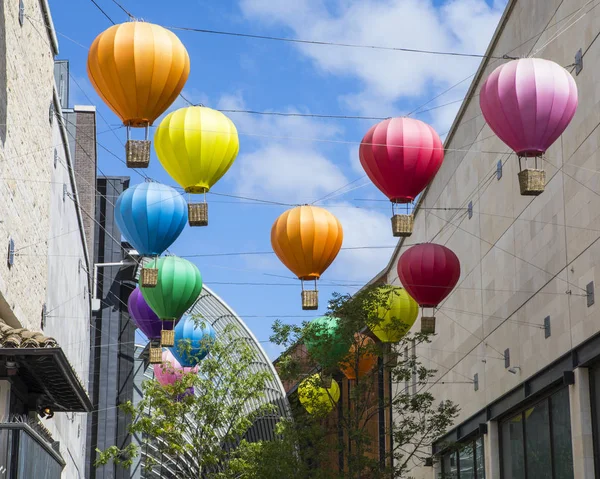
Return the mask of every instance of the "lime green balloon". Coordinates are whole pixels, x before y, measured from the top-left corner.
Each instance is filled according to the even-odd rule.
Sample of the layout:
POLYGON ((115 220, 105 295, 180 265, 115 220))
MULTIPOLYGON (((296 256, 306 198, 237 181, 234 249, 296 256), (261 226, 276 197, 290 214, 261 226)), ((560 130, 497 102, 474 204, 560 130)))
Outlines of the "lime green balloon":
POLYGON ((298 387, 298 396, 301 403, 310 415, 316 412, 328 413, 332 410, 334 405, 339 401, 340 395, 340 388, 337 382, 332 378, 331 387, 327 389, 319 385, 320 381, 319 373, 314 375, 303 380, 298 387))
POLYGON ((378 293, 380 304, 377 308, 377 318, 381 321, 370 328, 375 336, 385 343, 395 343, 400 341, 408 332, 416 321, 419 311, 419 307, 415 300, 408 294, 406 290, 400 287, 390 286, 383 286, 378 293))
POLYGON ((324 367, 336 365, 348 352, 351 345, 351 339, 344 340, 340 330, 338 318, 328 316, 325 316, 314 319, 308 326, 308 336, 305 337, 304 342, 307 350, 311 357, 324 367))
POLYGON ((158 284, 154 287, 144 287, 140 285, 140 289, 144 299, 161 320, 177 320, 195 303, 202 289, 202 278, 199 270, 194 264, 184 259, 174 256, 167 256, 159 259, 157 264, 158 272, 158 284))

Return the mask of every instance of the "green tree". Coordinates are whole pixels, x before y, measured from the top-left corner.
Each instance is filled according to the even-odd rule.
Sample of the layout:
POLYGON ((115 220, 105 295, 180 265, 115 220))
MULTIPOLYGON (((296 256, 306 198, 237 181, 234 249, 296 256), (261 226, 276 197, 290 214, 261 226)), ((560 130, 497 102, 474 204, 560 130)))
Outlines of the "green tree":
MULTIPOLYGON (((286 425, 288 434, 298 446, 299 453, 295 459, 297 468, 304 467, 303 476, 279 474, 280 479, 299 477, 313 478, 332 477, 343 479, 357 479, 400 478, 409 477, 410 471, 430 457, 432 443, 450 427, 458 413, 458 406, 449 401, 438 401, 429 390, 431 381, 437 371, 425 367, 413 353, 419 345, 429 342, 429 336, 421 333, 408 334, 409 327, 398 318, 392 318, 392 327, 407 333, 393 348, 378 342, 367 341, 356 333, 368 333, 369 329, 381 323, 381 308, 386 308, 386 301, 378 287, 368 287, 353 296, 335 294, 329 304, 327 315, 339 319, 336 334, 330 334, 309 323, 295 326, 276 321, 271 340, 288 348, 277 363, 281 379, 299 383, 320 369, 322 376, 331 375, 340 382, 339 366, 352 369, 357 379, 352 380, 348 399, 331 411, 327 408, 311 415, 296 407, 294 422, 286 425), (384 461, 380 460, 377 438, 369 429, 382 411, 391 411, 392 420, 386 419, 385 438, 387 445, 391 437, 392 448, 387 447, 384 461), (328 341, 342 341, 353 345, 354 353, 341 357, 327 357, 328 351, 336 351, 328 341), (377 356, 377 363, 371 371, 361 377, 359 373, 359 359, 367 355, 377 356), (299 354, 304 343, 314 344, 316 340, 321 342, 317 358, 299 354), (386 374, 394 385, 383 399, 377 393, 379 382, 386 374), (343 470, 339 471, 338 462, 344 462, 343 470), (331 440, 332 433, 339 440, 331 440), (310 427, 317 423, 321 426, 316 428, 310 427)), ((283 442, 276 442, 253 458, 252 463, 260 467, 261 461, 269 464, 277 448, 285 446, 283 442)), ((320 407, 315 398, 315 407, 320 407)))
MULTIPOLYGON (((143 450, 154 449, 153 457, 171 458, 170 464, 179 479, 245 477, 238 474, 245 469, 244 462, 259 445, 249 444, 241 439, 259 416, 275 413, 275 406, 265 403, 265 391, 273 377, 270 372, 257 370, 254 364, 258 359, 254 350, 245 338, 233 327, 229 327, 218 335, 216 340, 201 346, 210 348, 210 354, 198 362, 198 372, 185 374, 172 385, 162 386, 155 380, 148 380, 143 383, 143 398, 135 405, 130 402, 120 406, 134 418, 129 429, 130 434, 142 439, 140 446, 130 445, 122 449, 112 446, 104 451, 97 450, 98 456, 96 466, 104 465, 111 461, 127 469, 143 450), (186 394, 193 386, 195 394, 186 394)), ((191 343, 180 340, 179 348, 191 354, 191 343)), ((157 466, 157 460, 148 457, 145 468, 152 469, 157 466)))

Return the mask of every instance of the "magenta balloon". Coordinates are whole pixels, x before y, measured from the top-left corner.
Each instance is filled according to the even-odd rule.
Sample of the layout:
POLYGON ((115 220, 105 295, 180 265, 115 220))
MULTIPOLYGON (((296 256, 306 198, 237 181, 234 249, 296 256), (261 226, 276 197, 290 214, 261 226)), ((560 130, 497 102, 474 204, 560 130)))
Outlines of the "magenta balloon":
POLYGON ((551 61, 537 58, 524 58, 505 63, 494 70, 485 81, 480 91, 480 106, 485 120, 497 136, 520 156, 538 156, 544 153, 564 131, 575 114, 578 102, 577 86, 571 74, 561 66, 551 61))
POLYGON ((192 372, 197 373, 198 371, 198 367, 182 367, 178 361, 174 357, 168 349, 162 352, 162 363, 154 366, 154 374, 157 381, 163 386, 172 385, 185 374, 192 372))

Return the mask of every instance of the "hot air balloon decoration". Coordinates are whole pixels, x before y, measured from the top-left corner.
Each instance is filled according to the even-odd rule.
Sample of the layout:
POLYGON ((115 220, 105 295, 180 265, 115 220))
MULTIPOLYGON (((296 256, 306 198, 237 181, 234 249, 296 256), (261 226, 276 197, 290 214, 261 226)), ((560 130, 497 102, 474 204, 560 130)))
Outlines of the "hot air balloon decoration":
POLYGON ((140 21, 132 21, 112 26, 98 35, 92 44, 88 54, 87 69, 89 79, 98 94, 107 105, 122 121, 127 130, 126 156, 128 168, 148 168, 150 156, 149 126, 170 106, 183 89, 190 71, 190 60, 185 47, 174 33, 158 25, 140 21), (145 140, 130 140, 130 128, 145 128, 145 140))
MULTIPOLYGON (((163 386, 172 386, 186 374, 195 373, 199 372, 197 367, 183 367, 172 354, 168 349, 162 352, 160 364, 154 367, 154 375, 156 380, 163 386)), ((180 401, 186 396, 194 393, 194 387, 189 387, 184 394, 177 395, 175 398, 176 401, 180 401)))
POLYGON ((370 128, 362 140, 359 150, 360 162, 372 182, 388 197, 392 204, 392 229, 394 237, 407 237, 412 234, 414 218, 409 212, 408 206, 415 198, 431 181, 441 166, 444 158, 443 145, 438 135, 432 127, 422 121, 410 118, 403 117, 384 120, 370 128), (403 203, 406 207, 404 214, 398 214, 396 208, 403 203))
POLYGON ((340 369, 347 379, 351 380, 355 380, 364 376, 370 372, 376 364, 378 357, 373 351, 375 344, 374 340, 368 336, 360 333, 355 333, 353 342, 347 355, 340 364, 340 369))
POLYGON ((161 320, 145 301, 139 288, 135 288, 130 295, 128 299, 128 310, 131 318, 135 324, 146 336, 150 342, 150 348, 149 355, 151 364, 159 364, 162 360, 162 350, 160 343, 162 324, 161 320))
POLYGON ((186 204, 180 193, 168 186, 153 182, 146 182, 130 187, 119 195, 115 207, 115 220, 122 234, 141 256, 155 257, 152 267, 143 267, 140 276, 140 284, 146 287, 152 287, 156 286, 158 275, 156 267, 156 258, 161 254, 178 238, 185 226, 187 219, 187 213, 186 204))
POLYGON ((168 256, 158 259, 158 284, 154 287, 140 287, 144 299, 162 321, 161 346, 173 346, 175 336, 173 328, 174 324, 197 300, 202 289, 202 279, 198 268, 192 263, 184 259, 173 256, 168 256))
POLYGON ((339 319, 331 316, 324 316, 315 319, 309 323, 307 332, 304 338, 304 343, 307 351, 311 358, 319 364, 322 368, 327 370, 337 368, 339 361, 342 360, 347 353, 351 345, 351 340, 343 337, 339 325, 339 319))
POLYGON ((174 330, 174 345, 171 349, 172 354, 182 366, 188 367, 192 367, 198 364, 198 362, 208 355, 211 345, 215 339, 215 332, 211 325, 207 323, 198 322, 190 317, 185 317, 178 322, 174 330))
POLYGON ((157 156, 167 173, 189 194, 204 194, 204 203, 188 203, 190 226, 208 226, 208 206, 206 202, 206 194, 219 179, 228 171, 238 154, 239 144, 237 129, 231 120, 221 112, 202 106, 192 106, 174 111, 165 117, 156 130, 154 139, 157 156))
POLYGON ((384 352, 387 357, 386 365, 393 366, 397 365, 397 356, 392 353, 391 344, 399 342, 410 330, 418 317, 419 307, 415 300, 411 297, 405 289, 399 287, 386 285, 377 289, 378 302, 373 321, 369 326, 374 335, 384 344, 384 352))
POLYGON ((343 238, 343 232, 341 224, 335 216, 323 208, 307 205, 296 207, 286 211, 277 218, 272 227, 271 234, 271 243, 275 253, 283 264, 301 280, 302 288, 302 310, 318 310, 318 298, 317 281, 334 260, 341 249, 343 238), (314 281, 315 290, 304 290, 304 281, 314 281))
POLYGON ((339 401, 340 395, 340 388, 338 384, 335 380, 331 380, 331 385, 327 388, 323 386, 321 379, 318 373, 303 380, 298 387, 298 394, 299 400, 309 414, 328 414, 332 410, 334 405, 339 401))
MULTIPOLYGON (((445 246, 433 243, 425 243, 412 246, 403 253, 398 262, 398 276, 402 284, 411 297, 423 308, 435 308, 452 292, 460 277, 460 261, 454 252, 445 246)), ((422 315, 421 322, 421 331, 425 333, 435 333, 435 315, 429 316, 422 315)))
POLYGON ((517 154, 519 162, 519 182, 521 195, 532 196, 541 194, 545 188, 545 171, 539 167, 546 151, 560 136, 569 124, 575 114, 578 102, 577 86, 571 74, 561 66, 551 61, 538 58, 523 58, 510 61, 496 68, 485 81, 480 90, 480 105, 484 118, 494 133, 517 154), (534 158, 534 168, 528 168, 527 162, 528 158, 534 158), (521 167, 525 158, 525 169, 521 167))

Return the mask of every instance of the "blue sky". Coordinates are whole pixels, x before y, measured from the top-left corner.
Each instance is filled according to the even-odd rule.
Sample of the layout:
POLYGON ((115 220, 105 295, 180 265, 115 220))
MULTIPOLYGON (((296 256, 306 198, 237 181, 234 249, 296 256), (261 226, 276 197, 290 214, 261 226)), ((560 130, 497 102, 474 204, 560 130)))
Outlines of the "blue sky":
MULTIPOLYGON (((390 248, 343 251, 322 279, 318 314, 301 311, 299 285, 273 254, 201 257, 193 258, 207 284, 236 310, 262 342, 268 339, 273 319, 296 322, 323 314, 332 291, 351 292, 357 289, 340 284, 362 285, 386 265, 395 243, 389 225, 390 208, 388 202, 356 200, 385 198, 365 177, 357 157, 358 144, 373 121, 264 116, 229 113, 240 134, 240 155, 225 177, 213 188, 214 192, 293 204, 313 202, 354 181, 350 186, 320 203, 341 219, 345 234, 344 247, 386 246, 390 248), (256 285, 230 283, 269 283, 256 285)), ((191 73, 183 93, 189 100, 216 108, 385 117, 400 115, 414 109, 476 71, 479 59, 315 45, 305 45, 174 30, 187 48, 191 61, 191 73)), ((155 0, 119 0, 134 16, 169 27, 188 27, 335 42, 475 53, 483 53, 507 1, 503 0, 294 0, 240 0, 167 2, 155 0)), ((97 97, 86 76, 86 48, 110 23, 89 0, 49 0, 60 47, 59 58, 71 61, 70 105, 94 103, 98 109, 98 142, 123 158, 124 129, 106 131, 119 127, 119 120, 97 97)), ((270 227, 286 207, 209 195, 210 223, 206 228, 187 228, 170 250, 177 255, 270 251, 270 227)), ((413 115, 433 125, 441 136, 448 130, 460 103, 413 115)), ((99 174, 131 176, 133 184, 144 180, 98 146, 99 174)), ((471 81, 466 81, 421 109, 447 104, 463 97, 471 81)), ((176 186, 164 171, 153 152, 150 168, 144 172, 157 181, 176 186)), ((96 0, 115 22, 127 22, 127 16, 110 0, 96 0)), ((275 345, 262 344, 273 359, 279 352, 275 345)), ((187 105, 179 98, 168 111, 187 105)))

